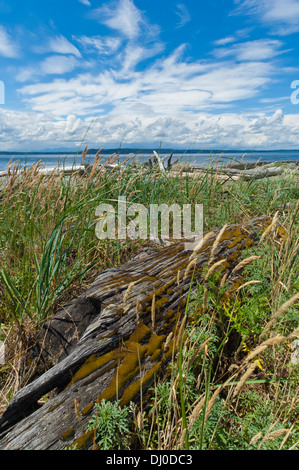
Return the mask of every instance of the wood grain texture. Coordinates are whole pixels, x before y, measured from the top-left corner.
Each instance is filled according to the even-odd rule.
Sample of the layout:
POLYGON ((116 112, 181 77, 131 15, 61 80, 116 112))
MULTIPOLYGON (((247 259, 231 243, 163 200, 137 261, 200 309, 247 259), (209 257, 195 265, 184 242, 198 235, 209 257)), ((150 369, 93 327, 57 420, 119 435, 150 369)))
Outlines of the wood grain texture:
MULTIPOLYGON (((203 245, 195 252, 186 248, 184 242, 176 243, 153 252, 144 251, 124 265, 102 272, 96 280, 85 293, 67 305, 48 322, 40 333, 33 357, 44 369, 46 364, 49 368, 15 395, 0 420, 0 449, 58 450, 75 443, 78 448, 91 448, 92 436, 85 431, 95 404, 103 399, 112 400, 118 399, 121 405, 127 405, 132 401, 138 403, 142 394, 142 400, 156 377, 163 377, 169 363, 177 349, 177 340, 180 323, 185 313, 186 301, 193 272, 193 290, 197 282, 203 283, 207 267, 219 261, 223 261, 216 269, 227 276, 225 285, 229 294, 242 283, 241 270, 233 271, 239 261, 240 253, 257 242, 264 231, 272 222, 271 218, 263 216, 238 225, 232 225, 212 231, 204 239, 203 245), (37 402, 48 393, 51 397, 41 405, 37 402), (171 342, 165 341, 173 334, 171 342)), ((282 227, 276 224, 276 235, 284 233, 282 227)), ((193 248, 199 243, 196 239, 193 248)))

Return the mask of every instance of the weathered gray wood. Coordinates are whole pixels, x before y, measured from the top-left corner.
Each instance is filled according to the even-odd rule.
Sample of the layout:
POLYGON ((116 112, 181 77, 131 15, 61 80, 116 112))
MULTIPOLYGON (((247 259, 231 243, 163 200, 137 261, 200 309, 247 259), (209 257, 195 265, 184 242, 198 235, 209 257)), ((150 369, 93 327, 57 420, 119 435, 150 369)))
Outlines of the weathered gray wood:
MULTIPOLYGON (((142 400, 155 377, 163 376, 169 362, 177 350, 179 326, 182 319, 192 275, 194 271, 194 289, 197 282, 204 282, 203 268, 220 260, 224 260, 222 265, 217 268, 226 276, 226 286, 228 293, 242 282, 239 278, 241 271, 233 272, 242 250, 257 242, 260 235, 271 223, 271 218, 261 217, 245 223, 226 227, 218 241, 219 229, 210 232, 209 237, 205 237, 203 245, 195 252, 186 249, 184 242, 176 243, 151 253, 142 253, 136 258, 121 266, 103 272, 84 294, 69 304, 50 320, 41 333, 34 354, 41 369, 47 362, 52 366, 15 395, 0 420, 0 449, 53 450, 76 444, 80 448, 90 448, 92 435, 85 431, 95 403, 103 399, 112 400, 119 399, 121 406, 133 401, 138 402, 142 392, 142 400), (38 401, 47 394, 52 394, 41 406, 38 401), (214 244, 217 238, 216 250, 214 244)), ((198 239, 193 245, 198 247, 198 239)))
POLYGON ((265 178, 266 177, 271 177, 280 175, 284 172, 284 168, 282 167, 268 167, 264 169, 258 169, 244 170, 240 175, 240 177, 246 181, 265 178))

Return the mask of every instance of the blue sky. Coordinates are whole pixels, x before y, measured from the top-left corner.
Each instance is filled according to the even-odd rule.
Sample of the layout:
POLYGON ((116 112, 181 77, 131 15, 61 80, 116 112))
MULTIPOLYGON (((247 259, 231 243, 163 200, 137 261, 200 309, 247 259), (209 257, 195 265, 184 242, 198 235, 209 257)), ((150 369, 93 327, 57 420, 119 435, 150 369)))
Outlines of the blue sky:
POLYGON ((217 0, 211 1, 101 0, 16 0, 0 1, 0 79, 5 87, 5 103, 0 104, 0 141, 2 150, 25 150, 74 149, 83 142, 94 148, 133 147, 154 147, 162 143, 162 147, 181 148, 264 149, 299 148, 299 104, 290 98, 297 91, 290 85, 299 78, 299 0, 217 0))

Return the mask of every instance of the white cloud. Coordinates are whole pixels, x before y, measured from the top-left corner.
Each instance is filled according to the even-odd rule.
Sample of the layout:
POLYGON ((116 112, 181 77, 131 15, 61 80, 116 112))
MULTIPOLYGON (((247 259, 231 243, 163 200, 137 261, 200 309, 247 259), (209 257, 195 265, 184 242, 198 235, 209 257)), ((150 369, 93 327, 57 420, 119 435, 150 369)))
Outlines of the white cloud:
POLYGON ((107 148, 117 146, 121 143, 126 144, 139 144, 163 141, 163 145, 180 146, 187 146, 191 145, 195 148, 245 148, 250 149, 261 148, 296 148, 298 144, 299 130, 299 114, 284 115, 280 109, 271 114, 261 114, 253 116, 249 114, 227 113, 216 115, 204 112, 195 115, 185 114, 178 116, 146 116, 120 115, 98 116, 93 119, 89 118, 80 118, 71 112, 64 118, 55 119, 50 115, 45 113, 19 112, 0 108, 0 136, 3 148, 7 150, 41 149, 53 146, 53 142, 59 142, 59 147, 64 146, 74 149, 82 140, 87 130, 89 129, 86 141, 90 147, 100 148, 103 146, 107 148))
POLYGON ((41 73, 46 75, 53 74, 64 74, 72 71, 78 65, 78 61, 72 56, 55 55, 46 58, 40 63, 40 67, 41 73))
POLYGON ((299 31, 299 0, 236 0, 234 1, 239 5, 233 13, 247 13, 256 17, 257 19, 271 28, 273 33, 280 35, 288 35, 299 31))
POLYGON ((45 44, 35 47, 34 50, 37 53, 43 54, 48 53, 53 53, 66 55, 67 54, 73 55, 78 58, 82 57, 80 51, 70 42, 62 35, 59 35, 48 39, 45 44))
POLYGON ((4 27, 0 25, 0 55, 5 57, 8 58, 15 58, 19 57, 19 52, 18 47, 14 41, 13 41, 8 33, 4 27))
POLYGON ((149 25, 141 11, 135 6, 133 0, 118 0, 117 3, 106 4, 99 8, 92 11, 90 16, 109 27, 117 31, 130 40, 134 40, 140 35, 141 31, 143 35, 149 34, 152 35, 157 34, 159 28, 149 25))
POLYGON ((298 114, 292 120, 274 107, 272 114, 251 115, 225 112, 241 101, 256 98, 257 105, 264 96, 261 92, 270 83, 277 71, 276 61, 270 60, 282 52, 283 43, 277 40, 265 39, 236 43, 241 36, 241 32, 216 41, 213 60, 194 61, 183 57, 188 46, 183 44, 167 56, 160 56, 165 47, 157 38, 150 42, 155 27, 150 26, 143 14, 134 4, 132 0, 119 0, 92 11, 92 16, 117 32, 112 36, 73 36, 71 42, 61 35, 46 39, 35 52, 52 55, 41 57, 39 63, 20 68, 16 79, 23 83, 33 79, 37 82, 20 87, 19 94, 30 113, 2 110, 0 114, 0 138, 6 148, 14 148, 18 141, 20 148, 32 148, 32 142, 45 148, 56 142, 61 146, 68 143, 73 146, 80 143, 94 116, 88 136, 89 145, 100 147, 104 145, 117 146, 122 141, 132 143, 156 142, 160 140, 174 145, 223 146, 229 147, 284 146, 298 146, 298 114), (157 58, 143 68, 137 66, 142 62, 159 54, 157 58), (80 50, 84 55, 92 54, 93 63, 83 60, 80 50), (76 69, 82 69, 71 77, 63 75, 76 69), (90 68, 97 63, 99 68, 90 68))
POLYGON ((87 52, 92 52, 96 51, 100 55, 110 55, 116 52, 119 48, 121 44, 121 39, 112 37, 90 36, 92 37, 84 36, 78 36, 80 37, 73 36, 74 40, 78 42, 84 49, 87 52))
POLYGON ((178 24, 177 25, 178 28, 180 28, 184 26, 191 20, 191 17, 189 12, 185 4, 181 3, 180 3, 176 5, 176 7, 177 9, 175 13, 179 18, 180 20, 178 24))
POLYGON ((290 100, 290 96, 285 96, 281 97, 265 98, 263 98, 259 101, 262 103, 270 104, 272 103, 276 104, 280 101, 284 101, 288 100, 288 101, 290 100))
POLYGON ((79 60, 73 56, 69 55, 68 56, 58 55, 52 55, 47 57, 35 65, 30 66, 26 67, 20 67, 16 73, 15 78, 17 81, 22 83, 27 82, 34 80, 35 81, 46 75, 63 75, 72 72, 76 68, 80 68, 85 69, 91 67, 94 63, 86 61, 79 60))
POLYGON ((19 82, 23 82, 30 81, 34 76, 36 72, 35 71, 33 67, 24 67, 24 66, 19 68, 15 75, 15 79, 19 82))
POLYGON ((236 41, 236 37, 232 36, 230 36, 214 41, 214 43, 216 46, 220 46, 229 44, 236 41))
POLYGON ((241 43, 235 44, 227 48, 221 48, 214 50, 214 55, 219 58, 222 58, 230 56, 235 56, 237 60, 242 61, 257 61, 271 59, 277 55, 283 53, 278 49, 284 44, 278 40, 264 39, 260 39, 241 43))
MULTIPOLYGON (((182 45, 167 57, 160 58, 144 70, 136 72, 135 67, 146 54, 155 54, 150 48, 136 47, 129 43, 120 55, 119 68, 111 68, 97 74, 83 73, 70 79, 60 78, 48 83, 39 83, 22 87, 19 91, 24 100, 35 113, 30 114, 31 124, 27 124, 26 112, 23 116, 32 141, 35 136, 36 120, 43 123, 43 131, 36 141, 48 147, 54 139, 62 145, 67 142, 80 142, 90 123, 90 116, 95 116, 88 136, 89 143, 93 146, 117 146, 122 141, 129 143, 138 143, 162 141, 175 145, 224 146, 228 147, 287 146, 298 145, 298 119, 288 120, 280 112, 269 115, 252 116, 244 114, 224 113, 225 108, 240 100, 256 97, 271 79, 275 69, 271 63, 259 61, 244 61, 240 63, 229 61, 192 62, 183 60, 185 46, 182 45), (128 69, 124 74, 126 65, 123 57, 126 57, 128 69), (42 116, 41 120, 37 118, 32 120, 32 116, 42 116), (217 108, 220 114, 213 114, 217 108)), ((14 142, 24 143, 26 137, 19 126, 14 132, 14 142)), ((16 122, 14 116, 11 122, 16 122)))
POLYGON ((120 70, 116 75, 121 79, 122 74, 126 74, 126 78, 130 77, 135 75, 135 67, 141 62, 147 59, 155 56, 163 51, 164 47, 162 43, 157 42, 151 47, 145 47, 129 43, 122 52, 119 56, 119 63, 122 65, 120 70))
MULTIPOLYGON (((261 89, 269 83, 275 70, 271 63, 258 61, 245 61, 238 63, 233 61, 187 62, 183 57, 185 46, 181 45, 170 56, 157 59, 151 66, 139 71, 134 69, 139 62, 158 53, 159 44, 146 48, 128 43, 118 58, 118 67, 106 67, 102 73, 83 73, 69 79, 63 78, 47 82, 24 86, 18 90, 25 102, 36 112, 50 113, 61 117, 70 114, 85 116, 104 113, 123 116, 127 115, 146 116, 179 116, 183 113, 196 113, 211 109, 223 108, 241 100, 257 97, 261 89)), ((71 56, 48 57, 40 64, 39 69, 43 74, 62 73, 72 70, 77 64, 77 59, 71 56)))
POLYGON ((91 4, 89 0, 79 0, 79 2, 87 6, 91 6, 91 4))

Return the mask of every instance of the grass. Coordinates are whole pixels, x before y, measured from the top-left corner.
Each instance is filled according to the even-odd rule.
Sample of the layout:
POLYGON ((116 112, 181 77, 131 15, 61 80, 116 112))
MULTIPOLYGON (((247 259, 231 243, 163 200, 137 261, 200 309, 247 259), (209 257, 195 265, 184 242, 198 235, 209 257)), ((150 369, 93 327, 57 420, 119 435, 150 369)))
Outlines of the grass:
POLYGON ((204 204, 204 231, 234 223, 238 223, 262 214, 277 215, 288 232, 288 241, 279 247, 269 236, 242 255, 244 263, 243 285, 230 300, 225 299, 216 275, 207 269, 207 282, 205 286, 197 285, 195 293, 189 297, 186 309, 186 329, 177 356, 170 367, 168 377, 153 387, 153 399, 148 407, 137 408, 133 403, 122 413, 117 404, 101 403, 101 413, 93 417, 90 424, 95 430, 95 440, 104 448, 122 448, 122 442, 126 449, 207 449, 211 450, 224 449, 299 449, 298 407, 298 365, 291 363, 292 341, 298 337, 298 291, 299 286, 298 227, 299 195, 298 176, 290 174, 248 182, 241 179, 227 182, 208 172, 195 178, 181 175, 162 175, 157 169, 139 168, 129 161, 124 169, 107 170, 107 165, 116 161, 116 155, 103 167, 99 152, 92 167, 84 176, 78 171, 68 175, 40 174, 38 164, 19 173, 13 165, 10 170, 10 177, 3 182, 0 195, 0 311, 1 339, 6 344, 6 363, 0 367, 0 414, 11 398, 31 378, 23 369, 22 356, 32 346, 40 328, 66 301, 82 292, 102 270, 123 263, 148 242, 140 240, 98 240, 95 235, 96 207, 103 202, 115 204, 119 195, 125 195, 128 203, 154 204, 204 204))

